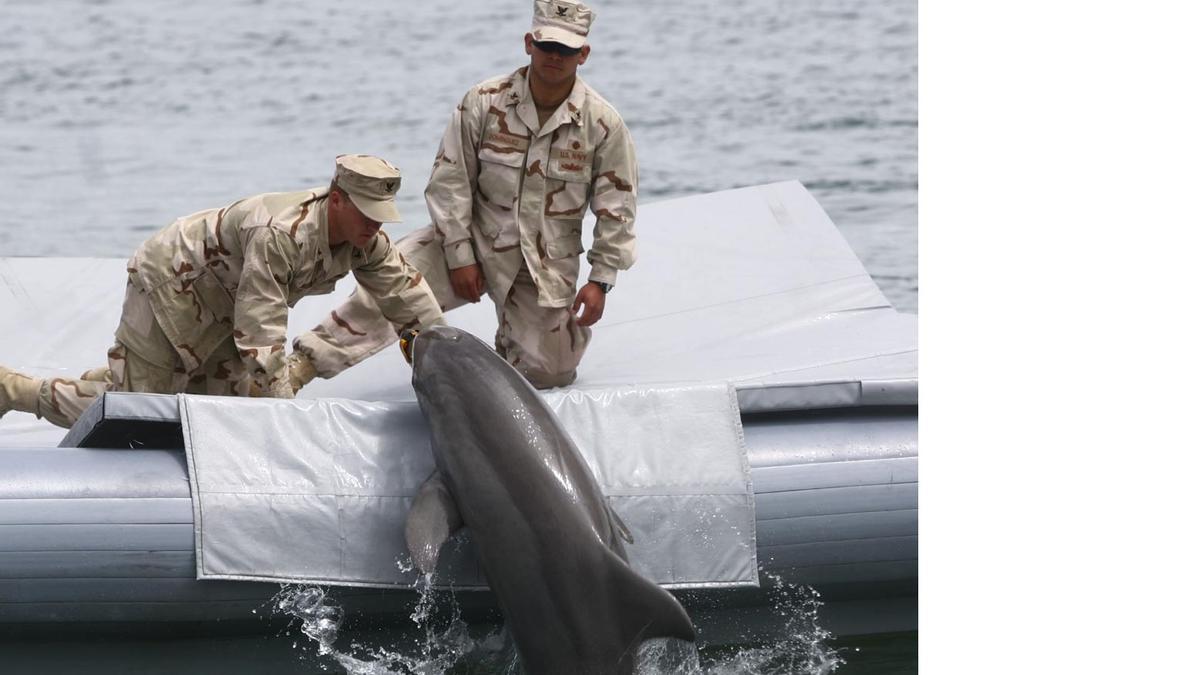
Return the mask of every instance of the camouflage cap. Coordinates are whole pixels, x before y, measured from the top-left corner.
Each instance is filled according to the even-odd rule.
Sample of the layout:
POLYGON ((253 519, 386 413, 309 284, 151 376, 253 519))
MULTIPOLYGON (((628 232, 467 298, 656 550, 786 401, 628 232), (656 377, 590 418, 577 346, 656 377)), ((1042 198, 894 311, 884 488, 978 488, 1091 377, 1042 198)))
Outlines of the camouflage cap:
POLYGON ((574 48, 579 48, 585 45, 590 26, 594 18, 594 13, 586 4, 572 0, 535 0, 533 23, 531 31, 534 40, 556 42, 574 48))
POLYGON ((400 222, 401 218, 394 201, 396 193, 400 186, 401 179, 399 170, 385 160, 374 156, 373 155, 341 155, 337 157, 334 181, 338 187, 345 191, 359 211, 369 218, 380 223, 400 222))

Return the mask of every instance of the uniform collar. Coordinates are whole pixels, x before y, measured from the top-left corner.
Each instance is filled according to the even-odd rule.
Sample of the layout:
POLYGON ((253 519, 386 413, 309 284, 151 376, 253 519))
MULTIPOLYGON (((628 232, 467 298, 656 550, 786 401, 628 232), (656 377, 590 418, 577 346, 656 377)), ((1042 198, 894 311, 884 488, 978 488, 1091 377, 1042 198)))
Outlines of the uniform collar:
MULTIPOLYGON (((536 136, 546 135, 564 124, 570 123, 582 127, 582 110, 587 86, 577 74, 573 87, 565 100, 541 128, 536 136)), ((518 115, 529 129, 538 128, 536 108, 527 77, 528 65, 517 70, 513 76, 513 85, 507 99, 507 105, 516 109, 518 115)))
POLYGON ((313 216, 318 234, 317 243, 319 256, 326 260, 332 260, 332 255, 329 246, 329 237, 327 211, 329 202, 328 198, 329 188, 325 187, 313 191, 315 200, 319 200, 319 205, 314 211, 313 216))

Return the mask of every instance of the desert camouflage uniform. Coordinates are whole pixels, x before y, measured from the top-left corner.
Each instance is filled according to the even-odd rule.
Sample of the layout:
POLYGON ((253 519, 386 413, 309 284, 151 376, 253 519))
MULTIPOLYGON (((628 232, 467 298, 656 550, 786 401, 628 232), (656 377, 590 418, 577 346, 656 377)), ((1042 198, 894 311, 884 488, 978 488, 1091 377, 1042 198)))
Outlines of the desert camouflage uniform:
POLYGON ((480 263, 498 314, 497 350, 538 385, 569 384, 590 339, 590 329, 577 325, 570 308, 576 294, 582 251, 582 219, 589 204, 596 217, 592 246, 586 255, 591 266, 589 280, 614 284, 618 271, 628 269, 636 259, 633 225, 636 214, 637 166, 632 138, 616 110, 578 76, 570 95, 541 126, 523 67, 511 74, 484 82, 468 92, 455 112, 443 138, 426 192, 436 240, 441 244, 449 269, 480 263))
POLYGON ((617 112, 579 77, 567 99, 540 129, 535 107, 525 75, 527 67, 511 74, 485 82, 469 91, 454 114, 436 157, 426 196, 435 230, 443 243, 447 264, 452 270, 479 261, 488 276, 490 290, 503 299, 522 265, 526 264, 538 287, 538 303, 545 307, 568 307, 575 298, 582 243, 582 220, 589 203, 597 217, 592 248, 586 256, 592 267, 589 279, 614 285, 618 270, 628 269, 634 263, 637 168, 632 139, 617 112))
MULTIPOLYGON (((127 293, 108 368, 91 371, 79 380, 55 378, 42 383, 37 412, 51 421, 67 427, 104 390, 205 393, 219 395, 261 395, 290 398, 295 394, 288 376, 285 349, 288 309, 305 296, 330 293, 339 279, 352 271, 359 285, 381 310, 391 340, 402 328, 444 323, 435 298, 419 273, 406 262, 382 230, 362 250, 345 243, 330 250, 325 206, 328 188, 292 193, 272 193, 246 198, 224 208, 204 211, 181 218, 144 243, 129 261, 127 293)), ((325 338, 297 349, 310 358, 318 376, 331 377, 387 345, 342 317, 336 309, 312 332, 325 338)), ((380 331, 379 314, 374 314, 372 327, 380 331)))
MULTIPOLYGON (((569 385, 591 337, 591 329, 579 326, 569 308, 575 299, 582 251, 582 220, 589 205, 596 216, 592 246, 586 255, 591 266, 589 280, 614 284, 618 271, 628 269, 635 260, 634 220, 636 215, 637 168, 633 140, 614 108, 579 77, 567 98, 541 128, 523 67, 509 75, 488 80, 470 90, 457 108, 443 138, 425 194, 433 224, 397 241, 404 256, 423 272, 444 311, 463 305, 450 286, 447 270, 480 263, 498 316, 497 350, 537 386, 569 385)), ((364 323, 370 314, 369 299, 358 293, 358 309, 346 309, 364 323)))

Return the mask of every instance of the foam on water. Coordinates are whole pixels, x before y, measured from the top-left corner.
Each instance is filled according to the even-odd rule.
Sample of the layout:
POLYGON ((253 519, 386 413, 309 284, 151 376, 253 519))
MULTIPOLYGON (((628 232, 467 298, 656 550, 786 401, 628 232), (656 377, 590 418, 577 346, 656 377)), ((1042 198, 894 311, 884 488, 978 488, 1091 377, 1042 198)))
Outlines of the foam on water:
POLYGON ((333 644, 344 616, 343 612, 339 606, 326 601, 325 591, 320 587, 297 586, 285 586, 274 599, 275 610, 289 615, 301 621, 301 631, 318 645, 318 654, 324 656, 334 652, 333 644))
MULTIPOLYGON (((428 575, 414 586, 420 599, 410 616, 418 635, 406 648, 391 649, 352 642, 344 652, 335 645, 344 614, 321 587, 284 585, 274 600, 275 610, 300 622, 300 632, 309 638, 323 669, 333 662, 349 675, 437 675, 461 673, 494 673, 502 675, 518 675, 523 672, 514 644, 502 628, 475 635, 463 619, 453 592, 436 592, 428 575), (439 607, 449 611, 436 612, 439 607)), ((650 639, 639 647, 636 671, 637 675, 826 675, 834 672, 845 662, 838 650, 828 643, 834 637, 817 623, 821 601, 817 592, 809 587, 786 583, 774 575, 764 573, 771 581, 770 601, 785 628, 783 639, 761 646, 713 647, 672 639, 650 639)))
POLYGON ((316 647, 317 656, 332 660, 349 675, 439 675, 466 661, 486 658, 500 651, 501 642, 493 632, 480 638, 473 637, 464 621, 452 593, 436 593, 431 586, 431 577, 425 576, 414 586, 420 598, 410 617, 417 629, 416 636, 406 648, 391 649, 352 642, 345 651, 335 645, 343 614, 341 608, 330 599, 323 588, 311 586, 284 586, 275 598, 274 605, 277 612, 290 616, 300 623, 300 630, 316 647), (445 619, 438 619, 433 609, 444 599, 449 612, 445 619))

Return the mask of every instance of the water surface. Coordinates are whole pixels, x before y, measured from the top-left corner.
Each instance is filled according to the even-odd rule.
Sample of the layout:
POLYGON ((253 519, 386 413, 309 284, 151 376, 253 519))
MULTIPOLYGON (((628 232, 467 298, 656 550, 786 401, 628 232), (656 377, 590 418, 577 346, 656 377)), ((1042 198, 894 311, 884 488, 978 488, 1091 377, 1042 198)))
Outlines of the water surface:
MULTIPOLYGON (((0 60, 0 255, 128 256, 141 240, 176 217, 258 192, 296 189, 328 182, 337 153, 377 153, 400 165, 406 177, 397 201, 408 222, 390 227, 395 235, 428 222, 421 194, 448 114, 471 84, 526 63, 522 39, 531 15, 529 1, 463 0, 454 3, 277 1, 5 0, 0 60)), ((619 109, 633 134, 639 155, 642 199, 648 201, 797 178, 814 191, 894 305, 905 311, 917 310, 916 229, 916 0, 695 0, 673 3, 597 1, 591 58, 580 73, 619 109)))

